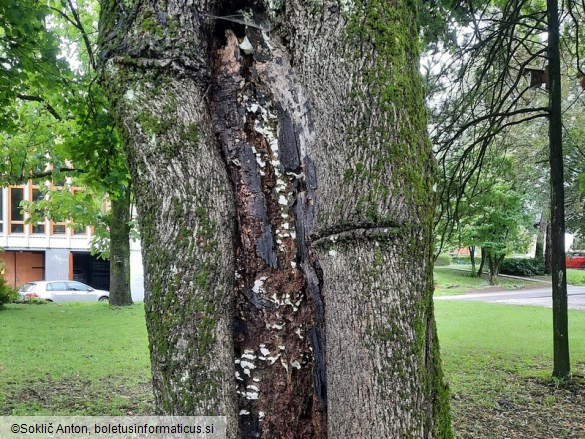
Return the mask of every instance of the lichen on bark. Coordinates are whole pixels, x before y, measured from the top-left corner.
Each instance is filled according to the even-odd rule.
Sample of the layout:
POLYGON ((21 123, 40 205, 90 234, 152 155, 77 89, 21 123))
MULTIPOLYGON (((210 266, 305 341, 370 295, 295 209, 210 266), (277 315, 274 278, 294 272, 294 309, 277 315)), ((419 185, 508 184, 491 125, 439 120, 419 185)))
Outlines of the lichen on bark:
POLYGON ((157 406, 163 413, 206 414, 226 413, 231 421, 228 437, 451 437, 448 403, 442 378, 432 307, 432 267, 431 262, 434 165, 426 132, 421 82, 418 78, 414 3, 404 0, 259 2, 135 2, 115 11, 122 3, 104 1, 105 27, 100 38, 108 88, 127 146, 136 189, 144 249, 148 322, 157 406))

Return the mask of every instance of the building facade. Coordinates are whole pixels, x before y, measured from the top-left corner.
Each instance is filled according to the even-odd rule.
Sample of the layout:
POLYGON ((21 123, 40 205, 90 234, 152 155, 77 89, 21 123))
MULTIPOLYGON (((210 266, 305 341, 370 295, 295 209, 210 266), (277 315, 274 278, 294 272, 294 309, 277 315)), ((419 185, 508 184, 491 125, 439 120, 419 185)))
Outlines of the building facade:
MULTIPOLYGON (((80 281, 98 289, 109 289, 109 263, 90 254, 90 243, 93 231, 91 227, 74 227, 73 221, 57 222, 46 219, 33 224, 28 221, 28 215, 22 211, 21 202, 38 200, 43 195, 38 185, 28 183, 0 189, 0 248, 5 249, 0 254, 4 278, 11 285, 17 288, 30 281, 67 279, 80 281)), ((140 243, 131 241, 131 293, 134 301, 141 301, 144 297, 143 275, 140 243)), ((79 188, 70 188, 71 191, 83 190, 79 188)))

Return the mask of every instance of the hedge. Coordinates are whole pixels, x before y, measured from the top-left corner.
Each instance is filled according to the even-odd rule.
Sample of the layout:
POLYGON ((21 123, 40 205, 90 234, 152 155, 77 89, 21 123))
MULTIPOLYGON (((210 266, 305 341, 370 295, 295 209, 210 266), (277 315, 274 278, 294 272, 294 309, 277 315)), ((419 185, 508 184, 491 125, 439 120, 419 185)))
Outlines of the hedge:
POLYGON ((519 276, 527 276, 544 275, 544 260, 541 258, 511 258, 509 259, 504 259, 500 268, 500 273, 519 276))

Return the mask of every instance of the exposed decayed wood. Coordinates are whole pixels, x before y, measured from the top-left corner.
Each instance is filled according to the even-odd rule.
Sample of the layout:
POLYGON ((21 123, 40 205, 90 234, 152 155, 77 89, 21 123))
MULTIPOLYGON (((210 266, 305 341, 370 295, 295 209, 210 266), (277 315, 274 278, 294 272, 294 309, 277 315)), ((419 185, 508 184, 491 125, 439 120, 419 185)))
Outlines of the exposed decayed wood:
POLYGON ((325 438, 325 379, 323 355, 323 310, 315 264, 310 258, 307 244, 314 188, 309 190, 306 175, 314 175, 310 161, 301 162, 301 153, 297 139, 302 128, 296 124, 288 110, 286 101, 280 101, 273 91, 274 84, 268 72, 272 70, 273 56, 263 34, 255 28, 248 27, 245 34, 237 36, 233 30, 226 30, 225 41, 219 37, 214 55, 213 115, 215 128, 231 178, 235 195, 238 226, 240 239, 236 247, 236 311, 234 328, 236 372, 242 433, 244 437, 325 438), (245 39, 250 42, 255 51, 249 55, 239 47, 245 39))

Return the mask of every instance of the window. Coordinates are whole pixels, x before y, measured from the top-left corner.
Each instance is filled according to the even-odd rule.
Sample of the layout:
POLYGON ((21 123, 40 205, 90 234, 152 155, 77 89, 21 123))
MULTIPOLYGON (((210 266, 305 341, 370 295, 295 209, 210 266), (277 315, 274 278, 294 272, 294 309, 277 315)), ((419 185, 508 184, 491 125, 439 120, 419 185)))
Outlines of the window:
POLYGON ((66 224, 63 222, 59 222, 57 223, 53 223, 52 228, 52 234, 55 235, 65 235, 66 233, 66 224))
MULTIPOLYGON (((44 199, 44 195, 38 186, 31 186, 31 201, 35 202, 44 199)), ((31 225, 31 232, 34 234, 45 234, 45 220, 31 225)))
POLYGON ((49 291, 67 291, 67 287, 65 283, 66 282, 54 282, 52 283, 48 283, 46 287, 46 290, 49 291))
MULTIPOLYGON (((52 221, 51 224, 51 234, 54 235, 66 235, 67 233, 67 228, 65 220, 58 220, 56 221, 52 221)), ((53 192, 51 196, 58 196, 56 193, 64 190, 64 188, 62 187, 53 186, 51 189, 53 192)))
POLYGON ((73 229, 73 234, 76 235, 86 235, 87 233, 87 229, 85 226, 75 225, 73 229))
POLYGON ((36 284, 32 283, 26 283, 20 290, 20 292, 25 292, 23 293, 30 292, 36 287, 36 284))
POLYGON ((12 187, 9 189, 10 207, 10 233, 24 233, 25 222, 24 221, 24 214, 21 209, 20 204, 24 199, 24 187, 12 187))
MULTIPOLYGON (((76 225, 75 220, 73 217, 71 220, 73 224, 72 231, 73 235, 78 236, 87 234, 87 227, 83 225, 77 224, 76 225)), ((76 187, 72 188, 72 192, 74 195, 78 193, 83 193, 84 189, 76 187)))
POLYGON ((79 282, 68 282, 69 290, 78 291, 91 291, 92 289, 88 286, 79 282))

